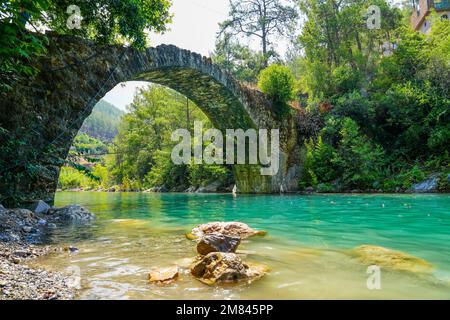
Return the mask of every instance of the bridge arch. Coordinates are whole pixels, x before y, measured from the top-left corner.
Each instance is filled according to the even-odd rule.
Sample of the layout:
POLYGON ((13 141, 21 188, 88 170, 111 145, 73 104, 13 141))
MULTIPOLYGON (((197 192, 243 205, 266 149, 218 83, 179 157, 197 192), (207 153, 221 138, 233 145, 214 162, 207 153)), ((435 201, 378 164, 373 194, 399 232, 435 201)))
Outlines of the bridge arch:
POLYGON ((273 115, 273 107, 261 92, 242 85, 229 74, 212 63, 210 59, 172 45, 162 45, 141 51, 132 48, 115 45, 101 46, 85 39, 48 33, 49 45, 47 54, 33 63, 39 71, 38 76, 30 81, 21 81, 14 86, 12 91, 0 98, 0 126, 16 134, 23 144, 13 151, 16 155, 0 155, 0 159, 8 171, 3 170, 2 175, 13 173, 12 180, 1 179, 0 190, 2 197, 11 192, 27 200, 44 199, 50 202, 54 197, 62 159, 66 158, 73 140, 86 118, 100 99, 119 83, 127 81, 146 81, 163 85, 173 89, 193 100, 218 129, 280 128, 281 142, 280 170, 277 176, 260 176, 257 166, 234 166, 234 172, 239 191, 247 193, 263 193, 296 190, 299 172, 296 130, 292 118, 281 122, 273 115), (36 169, 32 179, 23 164, 14 162, 14 158, 26 158, 36 169))

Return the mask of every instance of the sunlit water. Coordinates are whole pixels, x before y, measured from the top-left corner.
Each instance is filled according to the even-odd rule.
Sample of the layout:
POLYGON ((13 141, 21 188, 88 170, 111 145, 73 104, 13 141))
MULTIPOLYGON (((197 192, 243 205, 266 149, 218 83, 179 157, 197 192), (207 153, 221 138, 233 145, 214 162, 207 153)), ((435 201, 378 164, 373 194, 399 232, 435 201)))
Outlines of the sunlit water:
POLYGON ((98 220, 90 227, 55 231, 49 241, 75 246, 80 249, 77 254, 62 253, 43 258, 35 263, 50 269, 63 270, 72 265, 81 269, 81 284, 80 299, 379 299, 408 299, 419 298, 450 299, 450 195, 378 195, 248 196, 240 195, 235 199, 230 195, 61 192, 57 194, 56 205, 81 204, 96 214, 98 220), (250 284, 210 287, 191 277, 187 267, 195 253, 195 245, 184 236, 193 226, 212 221, 242 221, 255 228, 267 230, 268 236, 251 238, 242 242, 240 248, 243 260, 261 263, 270 267, 271 271, 263 278, 250 284), (435 267, 432 275, 422 275, 381 269, 381 290, 367 289, 367 267, 348 252, 352 248, 363 244, 377 245, 397 250, 425 259, 435 267), (147 283, 147 274, 154 268, 175 265, 185 266, 177 282, 164 286, 147 283))

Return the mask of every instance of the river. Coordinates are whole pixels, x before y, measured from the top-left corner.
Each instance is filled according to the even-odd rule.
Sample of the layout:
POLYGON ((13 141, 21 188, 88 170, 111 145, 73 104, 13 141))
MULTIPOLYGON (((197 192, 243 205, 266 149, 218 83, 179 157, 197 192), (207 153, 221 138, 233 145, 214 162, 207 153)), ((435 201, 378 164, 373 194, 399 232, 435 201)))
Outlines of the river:
POLYGON ((80 250, 77 254, 59 253, 39 259, 35 264, 49 269, 60 270, 75 266, 80 271, 81 285, 79 299, 382 299, 450 299, 450 195, 239 195, 235 198, 228 194, 155 194, 133 193, 67 192, 58 192, 55 205, 81 204, 96 214, 97 220, 92 226, 55 231, 49 239, 50 242, 75 246, 80 250), (267 236, 251 238, 243 241, 239 248, 243 259, 268 265, 271 271, 263 278, 250 284, 210 287, 192 278, 184 268, 178 282, 165 286, 150 284, 147 280, 148 272, 154 268, 169 266, 174 264, 187 265, 195 254, 195 245, 183 236, 194 226, 211 221, 242 221, 255 228, 269 231, 267 236), (381 269, 381 289, 367 289, 367 266, 348 253, 350 249, 363 244, 375 245, 401 251, 426 260, 434 267, 432 275, 425 275, 381 269))

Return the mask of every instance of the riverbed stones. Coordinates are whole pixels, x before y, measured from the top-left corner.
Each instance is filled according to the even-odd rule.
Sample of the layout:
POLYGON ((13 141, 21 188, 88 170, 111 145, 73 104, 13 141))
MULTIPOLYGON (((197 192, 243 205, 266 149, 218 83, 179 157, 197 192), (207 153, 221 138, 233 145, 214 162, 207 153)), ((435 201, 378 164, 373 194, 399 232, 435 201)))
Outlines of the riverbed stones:
POLYGON ((239 256, 234 253, 213 252, 201 258, 196 262, 194 263, 191 269, 191 274, 202 282, 209 285, 213 285, 217 283, 238 283, 244 281, 251 282, 262 277, 268 270, 267 266, 259 265, 250 265, 243 262, 239 256))
POLYGON ((42 242, 45 233, 60 226, 62 227, 73 224, 82 224, 90 222, 96 217, 83 207, 77 206, 68 206, 61 208, 50 208, 46 214, 36 213, 30 210, 18 208, 16 209, 6 209, 0 212, 0 240, 7 242, 26 242, 37 243, 42 242))
POLYGON ((252 236, 259 235, 264 235, 268 233, 265 231, 261 231, 253 229, 246 224, 241 222, 211 222, 206 224, 202 224, 192 229, 191 233, 186 234, 187 238, 192 240, 201 239, 204 235, 213 234, 221 234, 226 236, 237 237, 241 239, 245 239, 252 236))
POLYGON ((222 185, 223 184, 219 181, 217 180, 205 186, 201 186, 194 192, 199 193, 211 193, 218 192, 219 189, 222 185))
POLYGON ((65 207, 59 208, 51 208, 48 212, 48 220, 53 223, 76 224, 83 224, 91 222, 95 219, 95 215, 90 212, 85 208, 81 206, 77 205, 70 205, 65 207))
POLYGON ((422 259, 400 251, 397 251, 378 246, 368 245, 362 245, 353 249, 352 253, 356 255, 363 264, 374 265, 398 271, 404 271, 416 273, 431 273, 433 269, 432 265, 422 259))
POLYGON ((211 234, 207 234, 202 237, 199 241, 197 245, 197 252, 202 255, 206 255, 212 252, 224 252, 226 253, 231 252, 235 252, 240 243, 240 238, 217 233, 213 233, 211 234))
POLYGON ((178 266, 173 266, 171 267, 163 268, 149 273, 149 279, 148 277, 149 282, 159 284, 167 284, 171 283, 176 280, 179 276, 179 270, 178 266))

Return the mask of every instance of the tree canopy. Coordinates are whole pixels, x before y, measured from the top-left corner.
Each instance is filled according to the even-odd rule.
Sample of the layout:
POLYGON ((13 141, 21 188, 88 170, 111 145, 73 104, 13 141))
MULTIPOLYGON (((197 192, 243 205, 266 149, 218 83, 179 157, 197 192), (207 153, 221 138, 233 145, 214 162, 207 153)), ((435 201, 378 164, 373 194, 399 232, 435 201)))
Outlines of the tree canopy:
POLYGON ((128 43, 138 48, 143 48, 148 44, 147 33, 150 31, 161 32, 166 30, 166 25, 172 20, 169 11, 171 0, 120 0, 78 1, 75 7, 73 1, 67 0, 5 0, 0 5, 0 67, 0 92, 8 90, 14 82, 21 76, 31 76, 35 70, 29 65, 30 59, 45 52, 46 37, 39 36, 40 31, 49 29, 62 34, 72 34, 95 40, 101 43, 128 43))
POLYGON ((271 57, 275 56, 275 51, 273 47, 275 43, 274 38, 280 36, 286 35, 292 29, 297 17, 297 11, 293 1, 289 0, 229 0, 230 7, 229 18, 221 24, 221 33, 227 33, 233 36, 242 36, 255 38, 260 42, 260 46, 263 58, 263 63, 262 67, 266 67, 271 57))

